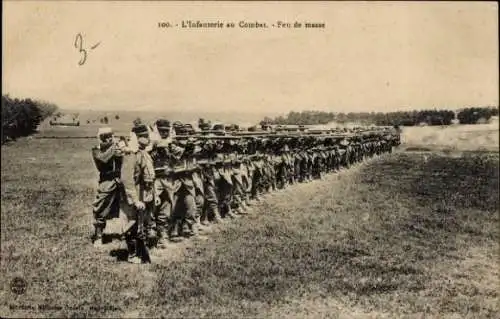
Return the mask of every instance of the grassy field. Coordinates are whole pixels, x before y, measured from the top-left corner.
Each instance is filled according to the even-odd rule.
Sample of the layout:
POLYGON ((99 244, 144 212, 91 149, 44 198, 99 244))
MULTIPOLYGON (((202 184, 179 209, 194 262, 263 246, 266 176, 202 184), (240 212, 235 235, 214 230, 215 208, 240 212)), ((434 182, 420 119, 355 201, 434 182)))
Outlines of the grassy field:
POLYGON ((459 151, 498 151, 499 139, 499 126, 497 121, 496 123, 479 125, 461 125, 424 127, 404 127, 401 138, 406 148, 415 148, 423 150, 436 150, 459 151))
MULTIPOLYGON (((153 251, 153 265, 131 265, 118 261, 111 252, 121 244, 112 242, 104 251, 96 251, 90 243, 92 218, 89 206, 95 194, 96 174, 89 151, 95 140, 39 140, 31 139, 2 147, 0 316, 5 317, 260 317, 286 318, 351 317, 447 317, 496 318, 500 313, 498 292, 499 276, 498 153, 465 151, 455 155, 433 152, 403 152, 384 156, 313 183, 297 185, 285 191, 270 195, 247 216, 208 230, 198 238, 171 245, 163 252, 153 251), (27 284, 25 294, 17 295, 11 291, 10 284, 14 277, 23 277, 27 284)), ((128 162, 124 172, 131 171, 128 162)))

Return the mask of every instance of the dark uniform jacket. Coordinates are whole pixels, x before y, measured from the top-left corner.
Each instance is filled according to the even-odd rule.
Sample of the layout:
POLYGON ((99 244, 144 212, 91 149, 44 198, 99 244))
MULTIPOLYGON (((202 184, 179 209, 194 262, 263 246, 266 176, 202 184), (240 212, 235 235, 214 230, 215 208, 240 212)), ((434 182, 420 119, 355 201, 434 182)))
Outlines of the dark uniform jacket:
POLYGON ((99 172, 99 182, 112 180, 116 178, 121 179, 121 170, 123 163, 123 157, 114 156, 114 152, 113 147, 110 147, 106 150, 102 151, 100 146, 97 146, 92 149, 92 154, 95 165, 99 172))

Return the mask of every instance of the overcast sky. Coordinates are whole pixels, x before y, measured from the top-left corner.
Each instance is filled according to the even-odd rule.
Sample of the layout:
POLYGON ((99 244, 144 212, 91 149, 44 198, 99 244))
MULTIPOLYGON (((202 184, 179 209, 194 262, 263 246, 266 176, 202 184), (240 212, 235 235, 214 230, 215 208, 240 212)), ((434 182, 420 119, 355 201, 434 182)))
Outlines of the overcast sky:
POLYGON ((190 110, 284 112, 308 109, 335 111, 387 111, 418 108, 498 105, 499 88, 498 63, 498 6, 495 2, 475 3, 455 2, 433 3, 366 3, 316 2, 312 3, 228 2, 211 3, 167 2, 21 2, 3 1, 3 72, 2 91, 14 97, 31 97, 53 101, 63 108, 103 110, 190 110), (236 22, 236 28, 206 29, 158 28, 158 22, 165 21, 180 25, 182 20, 236 22), (325 29, 280 29, 270 27, 278 21, 321 22, 326 23, 325 29), (78 65, 81 55, 74 46, 77 33, 83 34, 83 47, 88 50, 86 63, 78 65), (267 22, 269 29, 244 29, 237 27, 240 20, 267 22))

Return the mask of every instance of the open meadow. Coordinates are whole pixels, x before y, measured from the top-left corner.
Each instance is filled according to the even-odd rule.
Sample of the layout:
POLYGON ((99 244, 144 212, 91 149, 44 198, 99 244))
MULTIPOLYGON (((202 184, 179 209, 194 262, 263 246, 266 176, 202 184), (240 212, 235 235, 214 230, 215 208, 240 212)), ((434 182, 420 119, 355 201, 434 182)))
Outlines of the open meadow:
MULTIPOLYGON (((213 226, 196 238, 170 245, 162 252, 152 251, 153 263, 149 265, 133 265, 118 261, 111 251, 121 245, 115 241, 103 250, 95 250, 91 244, 92 218, 90 205, 95 195, 97 173, 89 152, 96 139, 21 139, 10 145, 2 146, 1 197, 1 267, 0 317, 88 317, 257 318, 371 318, 375 317, 498 318, 500 314, 499 281, 499 180, 498 127, 477 125, 442 128, 403 128, 401 151, 376 158, 311 183, 299 184, 268 196, 260 203, 254 203, 251 213, 220 226, 213 226), (24 279, 26 286, 22 293, 14 293, 12 283, 15 277, 24 279)), ((128 161, 124 169, 125 180, 130 182, 131 168, 128 161)))

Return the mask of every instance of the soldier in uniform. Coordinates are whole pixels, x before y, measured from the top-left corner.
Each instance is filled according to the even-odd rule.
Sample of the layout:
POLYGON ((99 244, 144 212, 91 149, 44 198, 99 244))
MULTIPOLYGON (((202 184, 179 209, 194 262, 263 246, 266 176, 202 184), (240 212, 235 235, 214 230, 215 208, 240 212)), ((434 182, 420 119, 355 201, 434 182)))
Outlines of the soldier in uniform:
POLYGON ((268 190, 270 186, 270 181, 268 165, 268 146, 270 142, 266 139, 262 139, 261 142, 258 156, 258 160, 256 163, 256 167, 259 169, 260 173, 257 189, 257 195, 264 195, 268 190))
POLYGON ((357 155, 356 160, 358 163, 362 161, 363 161, 364 155, 364 150, 363 145, 364 143, 362 137, 359 137, 359 139, 357 145, 357 155))
POLYGON ((162 248, 165 243, 164 241, 168 236, 167 232, 168 224, 172 214, 173 207, 175 203, 175 193, 180 185, 175 181, 172 164, 182 155, 182 150, 178 149, 172 142, 171 138, 171 129, 170 122, 165 120, 158 120, 155 124, 155 130, 158 137, 152 152, 155 170, 154 194, 155 196, 155 210, 154 216, 157 229, 158 247, 162 248))
POLYGON ((218 202, 216 186, 216 171, 214 167, 217 156, 216 143, 208 139, 203 145, 202 151, 200 153, 200 159, 197 163, 200 167, 200 178, 202 182, 204 196, 203 207, 201 208, 200 225, 208 225, 210 221, 217 223, 221 221, 218 205, 218 202))
POLYGON ((313 154, 312 169, 312 174, 313 178, 317 179, 321 179, 321 158, 320 151, 318 147, 313 147, 311 150, 312 156, 313 154))
POLYGON ((356 138, 355 138, 353 142, 351 144, 352 150, 350 153, 350 162, 351 164, 355 164, 357 162, 358 156, 358 149, 359 143, 356 138))
POLYGON ((208 225, 209 221, 213 221, 215 223, 221 223, 221 217, 219 211, 217 194, 216 185, 216 173, 215 169, 212 164, 207 161, 206 163, 202 163, 202 179, 203 181, 205 198, 204 205, 201 216, 201 225, 208 225))
POLYGON ((114 141, 113 133, 110 127, 105 128, 100 128, 97 135, 99 143, 96 147, 92 148, 92 156, 97 169, 99 172, 99 178, 96 198, 92 205, 94 218, 95 218, 94 226, 95 230, 93 237, 95 247, 101 247, 103 232, 106 226, 106 221, 110 219, 119 217, 119 206, 122 199, 122 192, 123 184, 121 178, 121 171, 123 162, 124 150, 119 147, 114 141))
POLYGON ((153 214, 154 208, 154 190, 155 172, 152 158, 147 150, 147 149, 150 144, 149 138, 143 136, 138 138, 138 150, 135 154, 134 171, 133 177, 135 187, 139 201, 143 202, 145 206, 145 230, 149 241, 154 240, 157 236, 156 232, 157 232, 155 221, 153 214))
MULTIPOLYGON (((130 133, 129 146, 130 150, 134 153, 139 150, 139 145, 138 140, 141 136, 153 141, 156 140, 157 134, 155 134, 150 126, 140 122, 136 122, 133 127, 130 133)), ((147 147, 147 152, 151 151, 153 147, 153 143, 150 143, 147 147)))
POLYGON ((195 190, 196 215, 195 218, 197 224, 201 226, 201 218, 203 214, 204 204, 205 206, 205 200, 204 183, 202 179, 202 167, 197 165, 193 171, 192 177, 195 190))
POLYGON ((152 128, 153 141, 154 140, 160 140, 160 139, 165 141, 168 143, 172 142, 172 138, 175 137, 175 130, 174 130, 170 121, 165 119, 158 119, 154 124, 152 128))
POLYGON ((311 138, 307 140, 306 148, 305 152, 307 156, 306 167, 306 173, 307 179, 306 177, 307 182, 311 182, 313 179, 313 167, 316 156, 315 157, 315 152, 312 148, 312 143, 311 138))
POLYGON ((341 166, 344 168, 348 169, 350 166, 350 155, 351 149, 349 144, 350 144, 348 140, 344 138, 339 143, 340 147, 339 145, 340 150, 339 152, 341 155, 341 166))
POLYGON ((233 183, 231 171, 231 160, 227 158, 218 161, 216 164, 217 175, 216 186, 218 192, 217 197, 219 200, 219 211, 223 218, 229 217, 233 218, 237 216, 233 212, 231 207, 233 192, 233 183))
POLYGON ((241 167, 241 173, 244 191, 243 200, 243 202, 247 207, 251 205, 250 201, 252 186, 253 167, 252 163, 248 157, 248 155, 247 155, 243 158, 241 167))
POLYGON ((251 166, 251 162, 248 157, 249 149, 249 145, 248 141, 242 139, 239 143, 238 152, 238 160, 240 161, 239 168, 240 173, 242 182, 242 186, 241 201, 243 209, 246 210, 251 204, 249 200, 251 191, 251 178, 253 167, 251 166))
POLYGON ((266 193, 268 193, 277 189, 276 184, 276 172, 274 168, 274 164, 272 160, 272 155, 268 153, 263 155, 263 172, 265 183, 265 187, 264 189, 266 193))
POLYGON ((301 141, 301 145, 298 153, 300 157, 300 182, 304 183, 308 182, 308 163, 309 157, 307 151, 307 147, 306 142, 303 138, 301 141))
POLYGON ((288 182, 291 186, 297 182, 297 178, 295 162, 295 156, 296 152, 295 151, 296 139, 290 139, 287 144, 288 146, 289 144, 289 150, 286 155, 288 164, 288 182))
POLYGON ((251 189, 250 193, 251 193, 250 199, 260 201, 260 197, 258 196, 262 193, 263 187, 263 164, 261 152, 261 140, 257 138, 254 142, 254 147, 255 151, 250 158, 252 170, 251 181, 251 189))
POLYGON ((127 190, 122 186, 122 199, 120 202, 120 208, 126 215, 129 221, 124 233, 128 251, 128 262, 130 263, 139 264, 145 262, 150 262, 149 255, 146 245, 147 238, 145 232, 144 215, 146 207, 144 203, 140 201, 134 192, 127 190))
POLYGON ((290 151, 287 144, 284 144, 279 150, 276 159, 276 164, 275 164, 277 175, 277 185, 278 189, 284 189, 288 185, 289 179, 288 172, 289 174, 289 164, 288 159, 286 154, 290 151))
POLYGON ((303 182, 302 173, 301 168, 302 170, 302 162, 303 160, 302 155, 300 151, 300 145, 298 140, 295 148, 294 151, 294 181, 297 182, 303 182))
POLYGON ((326 173, 327 164, 328 156, 326 149, 327 148, 323 145, 325 144, 322 144, 318 146, 318 154, 317 165, 319 173, 319 178, 321 179, 323 174, 326 173))
POLYGON ((196 217, 197 213, 196 199, 196 190, 193 179, 193 166, 188 167, 186 160, 192 156, 190 149, 195 146, 188 142, 185 146, 180 159, 174 167, 175 178, 178 182, 179 186, 175 194, 176 198, 171 220, 168 229, 168 234, 169 238, 173 238, 173 232, 177 226, 179 235, 196 236, 198 233, 196 217))
POLYGON ((232 197, 231 207, 234 213, 238 214, 242 214, 245 212, 246 208, 244 203, 245 193, 246 190, 243 181, 241 171, 241 159, 235 157, 231 163, 232 166, 230 170, 233 188, 232 189, 233 192, 232 197))

